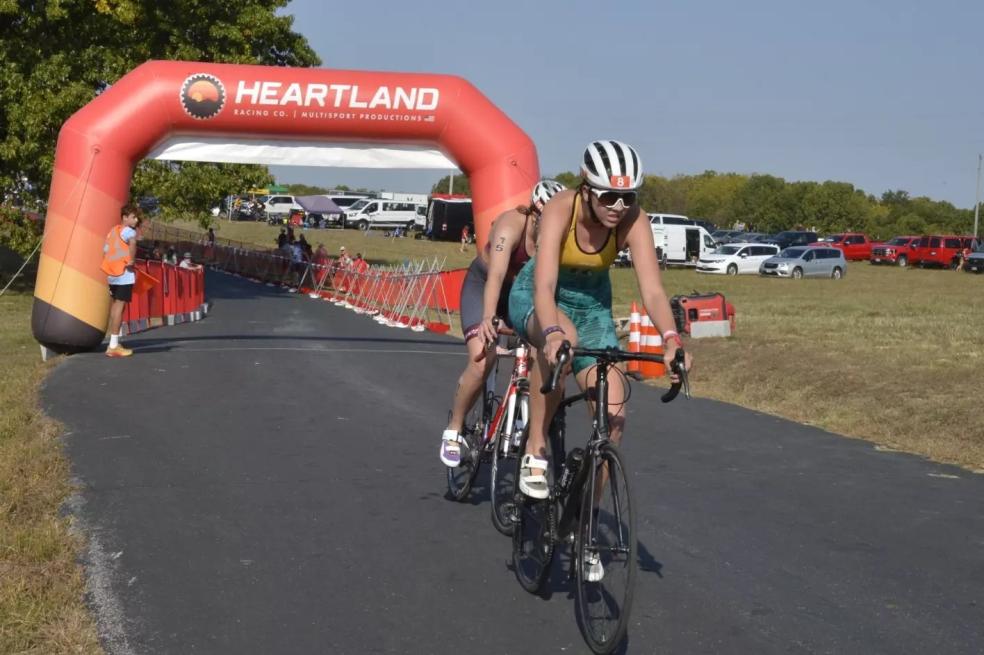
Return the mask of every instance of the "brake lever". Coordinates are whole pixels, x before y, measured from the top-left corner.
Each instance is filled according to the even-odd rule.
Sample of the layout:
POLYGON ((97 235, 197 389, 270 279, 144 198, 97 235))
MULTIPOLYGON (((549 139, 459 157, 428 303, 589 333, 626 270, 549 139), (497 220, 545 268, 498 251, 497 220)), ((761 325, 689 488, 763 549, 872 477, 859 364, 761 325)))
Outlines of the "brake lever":
POLYGON ((687 400, 691 398, 688 374, 685 365, 685 357, 683 349, 678 349, 673 360, 670 363, 671 370, 678 375, 680 381, 672 384, 669 390, 661 396, 662 402, 667 403, 675 399, 682 389, 687 400))
POLYGON ((563 370, 570 358, 570 350, 571 346, 569 342, 565 340, 562 344, 557 357, 557 363, 552 372, 550 381, 545 381, 540 390, 541 394, 548 394, 553 392, 556 388, 563 370))

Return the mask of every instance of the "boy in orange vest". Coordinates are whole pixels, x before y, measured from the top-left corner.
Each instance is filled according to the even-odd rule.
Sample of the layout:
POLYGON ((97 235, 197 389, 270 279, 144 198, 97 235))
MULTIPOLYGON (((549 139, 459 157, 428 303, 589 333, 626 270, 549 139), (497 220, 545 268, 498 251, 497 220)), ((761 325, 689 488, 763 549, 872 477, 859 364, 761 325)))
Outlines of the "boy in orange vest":
POLYGON ((122 318, 125 305, 131 300, 135 277, 133 266, 136 256, 138 235, 136 230, 142 219, 140 209, 132 205, 125 205, 121 210, 121 222, 108 233, 103 250, 102 271, 106 273, 111 297, 109 328, 110 334, 110 343, 105 355, 109 357, 127 357, 134 353, 120 344, 122 318))

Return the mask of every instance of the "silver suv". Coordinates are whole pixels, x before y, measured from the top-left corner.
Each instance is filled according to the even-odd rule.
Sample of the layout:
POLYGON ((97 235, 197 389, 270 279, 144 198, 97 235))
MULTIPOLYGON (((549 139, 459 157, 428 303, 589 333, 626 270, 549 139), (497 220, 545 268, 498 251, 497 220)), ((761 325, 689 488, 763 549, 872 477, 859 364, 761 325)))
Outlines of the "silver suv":
POLYGON ((807 246, 786 248, 776 256, 765 260, 760 266, 759 271, 760 275, 784 277, 789 277, 797 279, 805 277, 821 277, 839 279, 846 274, 846 261, 843 253, 840 249, 818 246, 807 246))

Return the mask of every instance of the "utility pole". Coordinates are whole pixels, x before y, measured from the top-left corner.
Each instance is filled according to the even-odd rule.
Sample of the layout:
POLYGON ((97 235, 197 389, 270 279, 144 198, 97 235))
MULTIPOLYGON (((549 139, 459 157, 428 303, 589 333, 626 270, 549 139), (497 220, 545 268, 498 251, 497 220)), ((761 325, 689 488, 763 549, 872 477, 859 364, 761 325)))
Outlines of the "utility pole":
MULTIPOLYGON (((453 194, 453 189, 454 175, 453 170, 450 175, 449 188, 449 195, 453 194)), ((975 236, 976 234, 976 226, 975 228, 975 236)))
POLYGON ((974 216, 974 232, 975 240, 978 236, 978 225, 980 202, 981 166, 982 168, 982 155, 979 153, 978 160, 976 192, 976 198, 974 216))

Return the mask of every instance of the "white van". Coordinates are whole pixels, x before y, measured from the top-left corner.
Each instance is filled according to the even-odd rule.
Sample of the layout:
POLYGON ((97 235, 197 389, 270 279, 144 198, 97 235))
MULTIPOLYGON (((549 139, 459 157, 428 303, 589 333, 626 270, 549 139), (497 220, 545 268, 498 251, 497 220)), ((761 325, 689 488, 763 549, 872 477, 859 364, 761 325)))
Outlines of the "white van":
POLYGON ((702 257, 713 252, 716 246, 715 241, 704 227, 695 224, 685 216, 661 214, 650 214, 650 222, 655 244, 662 262, 669 265, 678 265, 695 266, 702 257))
POLYGON ((351 205, 345 212, 345 222, 347 227, 356 227, 363 230, 374 228, 388 228, 403 227, 407 229, 411 229, 418 225, 422 212, 422 206, 409 202, 402 202, 379 199, 362 199, 351 205))

